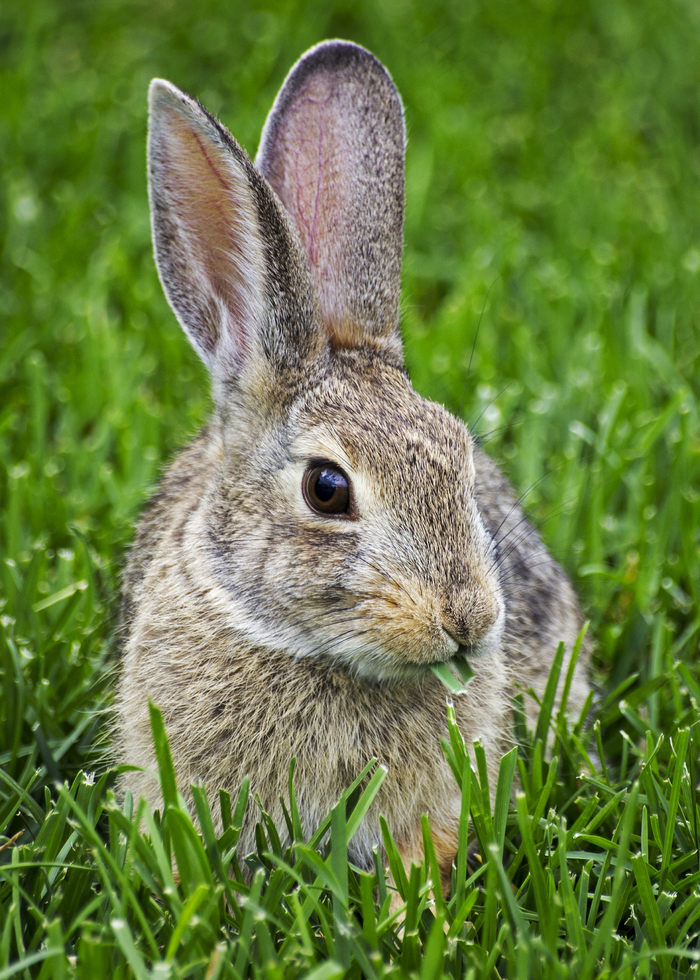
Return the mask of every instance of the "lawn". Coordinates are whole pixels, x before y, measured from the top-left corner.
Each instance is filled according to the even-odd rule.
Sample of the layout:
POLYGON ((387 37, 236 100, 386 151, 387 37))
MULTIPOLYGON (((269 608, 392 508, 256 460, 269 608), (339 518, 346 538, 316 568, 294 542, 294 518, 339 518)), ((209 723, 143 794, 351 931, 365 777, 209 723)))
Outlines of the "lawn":
POLYGON ((696 977, 700 958, 700 760, 698 643, 700 635, 700 8, 689 0, 580 0, 506 0, 244 3, 116 0, 5 0, 0 7, 0 160, 2 164, 0 350, 0 978, 369 977, 696 977), (448 903, 432 896, 429 828, 425 864, 406 878, 385 841, 405 910, 392 919, 385 875, 361 873, 347 863, 347 843, 383 778, 362 772, 310 842, 300 837, 290 768, 289 825, 296 845, 286 853, 268 816, 261 812, 256 855, 237 855, 235 844, 248 788, 236 799, 198 797, 195 823, 173 788, 168 750, 157 709, 153 724, 166 805, 161 815, 115 798, 109 758, 109 711, 116 671, 119 578, 134 522, 167 460, 196 432, 210 409, 207 375, 166 305, 152 259, 145 173, 146 90, 153 75, 168 78, 216 113, 252 155, 267 111, 289 67, 311 43, 339 35, 367 46, 387 65, 404 99, 409 138, 402 316, 409 368, 415 388, 464 416, 517 487, 543 536, 578 588, 596 644, 593 671, 600 695, 587 720, 557 715, 546 697, 535 733, 514 717, 518 747, 503 759, 493 812, 478 746, 471 766, 456 729, 445 748, 463 793, 463 835, 448 903), (215 831, 210 813, 221 806, 224 832, 215 831), (250 886, 240 880, 244 860, 254 874, 250 886), (548 729, 554 755, 542 753, 548 729))

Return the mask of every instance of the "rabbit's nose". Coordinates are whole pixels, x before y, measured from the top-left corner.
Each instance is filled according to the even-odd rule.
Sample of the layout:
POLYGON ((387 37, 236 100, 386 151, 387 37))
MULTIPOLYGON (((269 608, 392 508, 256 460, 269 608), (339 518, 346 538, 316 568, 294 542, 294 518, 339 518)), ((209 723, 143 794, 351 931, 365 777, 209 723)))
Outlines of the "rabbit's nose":
POLYGON ((442 612, 442 628, 462 646, 472 647, 485 638, 497 621, 500 613, 500 606, 498 598, 492 591, 477 588, 455 589, 444 604, 442 612))

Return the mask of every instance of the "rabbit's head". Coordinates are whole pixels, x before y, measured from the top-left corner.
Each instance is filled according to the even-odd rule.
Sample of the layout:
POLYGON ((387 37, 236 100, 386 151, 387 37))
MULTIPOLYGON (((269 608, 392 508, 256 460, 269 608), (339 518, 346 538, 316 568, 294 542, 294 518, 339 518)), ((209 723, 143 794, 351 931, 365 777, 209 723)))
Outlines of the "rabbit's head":
POLYGON ((150 94, 149 177, 154 241, 159 273, 172 308, 212 377, 216 410, 209 431, 217 478, 201 488, 200 529, 191 557, 204 572, 197 582, 219 609, 221 626, 258 647, 341 665, 367 680, 382 681, 417 675, 436 662, 487 654, 501 639, 505 615, 495 547, 476 506, 472 439, 465 426, 441 407, 418 396, 405 375, 399 326, 399 301, 404 199, 404 127, 401 101, 387 72, 371 54, 347 42, 327 42, 309 51, 291 71, 265 125, 255 167, 229 133, 196 102, 166 82, 154 80, 150 94))

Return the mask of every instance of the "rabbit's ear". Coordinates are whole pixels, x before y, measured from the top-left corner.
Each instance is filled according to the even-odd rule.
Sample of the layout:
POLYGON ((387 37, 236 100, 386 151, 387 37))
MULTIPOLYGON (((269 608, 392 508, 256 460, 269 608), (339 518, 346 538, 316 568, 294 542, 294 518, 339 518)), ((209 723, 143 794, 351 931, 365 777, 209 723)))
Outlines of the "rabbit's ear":
POLYGON ((320 345, 321 331, 314 288, 301 247, 286 215, 242 148, 203 107, 168 82, 154 78, 149 91, 150 119, 148 146, 149 184, 154 248, 159 274, 172 309, 215 381, 233 382, 253 360, 252 375, 260 376, 260 358, 267 362, 265 373, 296 367, 320 345))
POLYGON ((394 362, 403 363, 399 325, 400 273, 403 237, 405 132, 402 103, 390 76, 373 54, 350 42, 330 41, 310 49, 291 70, 266 121, 256 161, 257 168, 266 177, 292 217, 301 238, 320 297, 324 325, 333 343, 349 347, 371 344, 394 362))

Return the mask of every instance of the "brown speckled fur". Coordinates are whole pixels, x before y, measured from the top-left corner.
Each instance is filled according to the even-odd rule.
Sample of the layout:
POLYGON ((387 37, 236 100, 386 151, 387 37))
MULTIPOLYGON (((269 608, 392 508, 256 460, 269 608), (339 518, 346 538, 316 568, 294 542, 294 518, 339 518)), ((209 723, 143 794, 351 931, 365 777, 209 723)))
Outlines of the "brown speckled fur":
MULTIPOLYGON (((295 782, 302 824, 310 834, 368 759, 376 755, 389 773, 351 848, 352 860, 367 868, 381 839, 377 817, 383 812, 407 860, 421 853, 420 815, 429 813, 445 877, 456 846, 459 796, 439 744, 446 731, 445 690, 428 669, 429 664, 467 653, 476 675, 454 706, 466 742, 483 741, 494 788, 498 761, 510 738, 509 702, 516 684, 542 693, 558 641, 571 648, 583 620, 573 591, 563 571, 550 559, 496 466, 476 447, 463 423, 416 394, 402 368, 398 313, 402 237, 404 130, 401 103, 389 76, 370 53, 342 41, 312 48, 291 72, 266 123, 256 170, 233 138, 195 102, 164 81, 152 84, 149 159, 155 253, 163 285, 179 320, 212 373, 216 410, 206 429, 174 461, 141 521, 125 575, 123 595, 123 662, 119 693, 118 747, 122 761, 154 770, 148 715, 149 695, 163 711, 181 791, 194 782, 235 792, 245 774, 280 828, 290 757, 297 755, 295 782), (351 478, 352 509, 340 517, 318 515, 306 505, 301 488, 305 469, 316 460, 331 460, 351 478)), ((159 804, 158 786, 150 774, 125 775, 123 786, 159 804)), ((569 701, 577 711, 588 693, 583 656, 569 701)), ((256 812, 250 805, 241 839, 242 851, 252 847, 256 812)))

